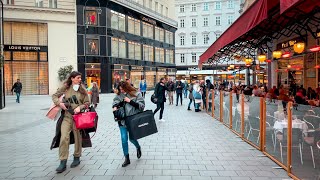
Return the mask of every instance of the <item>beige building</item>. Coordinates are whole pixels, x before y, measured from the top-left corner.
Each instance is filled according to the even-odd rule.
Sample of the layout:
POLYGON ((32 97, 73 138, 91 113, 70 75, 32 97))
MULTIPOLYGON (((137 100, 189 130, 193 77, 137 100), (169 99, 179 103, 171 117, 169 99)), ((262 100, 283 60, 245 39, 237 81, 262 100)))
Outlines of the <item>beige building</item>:
POLYGON ((174 1, 172 0, 132 0, 130 1, 134 1, 138 3, 146 8, 148 8, 154 11, 163 16, 168 17, 172 19, 175 19, 174 5, 174 1))
POLYGON ((75 4, 75 0, 65 0, 61 1, 55 0, 4 0, 4 49, 5 63, 4 67, 5 71, 5 90, 6 94, 11 94, 10 91, 13 83, 19 78, 23 84, 22 94, 51 94, 62 84, 58 79, 58 71, 61 66, 71 65, 77 70, 77 38, 75 4))

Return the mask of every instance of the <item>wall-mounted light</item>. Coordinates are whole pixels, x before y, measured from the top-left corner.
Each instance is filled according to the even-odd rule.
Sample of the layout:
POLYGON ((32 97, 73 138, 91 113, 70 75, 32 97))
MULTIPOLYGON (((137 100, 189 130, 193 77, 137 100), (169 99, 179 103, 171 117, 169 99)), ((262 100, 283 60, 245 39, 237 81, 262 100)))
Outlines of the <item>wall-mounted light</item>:
POLYGON ((258 59, 260 63, 261 63, 265 62, 266 58, 267 58, 265 54, 260 54, 262 55, 258 55, 258 59))
POLYGON ((303 42, 299 42, 295 44, 294 44, 293 48, 295 53, 298 53, 299 54, 303 52, 305 48, 305 43, 303 42))
POLYGON ((273 56, 274 58, 279 59, 281 57, 282 53, 281 51, 273 51, 273 56))
POLYGON ((320 51, 320 46, 318 45, 315 46, 309 49, 311 52, 316 52, 320 51))
POLYGON ((281 56, 284 58, 289 58, 291 56, 290 52, 286 52, 281 56))

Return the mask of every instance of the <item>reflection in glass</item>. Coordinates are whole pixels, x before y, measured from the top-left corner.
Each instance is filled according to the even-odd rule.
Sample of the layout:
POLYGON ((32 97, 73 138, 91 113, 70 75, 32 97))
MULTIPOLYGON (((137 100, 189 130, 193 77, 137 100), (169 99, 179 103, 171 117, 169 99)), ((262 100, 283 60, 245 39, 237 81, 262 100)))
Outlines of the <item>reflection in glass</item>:
POLYGON ((99 40, 97 39, 88 39, 86 40, 87 44, 87 52, 85 53, 95 55, 99 54, 99 40))
POLYGON ((86 24, 87 25, 91 25, 95 26, 98 25, 97 22, 97 12, 93 10, 86 10, 85 16, 86 24))

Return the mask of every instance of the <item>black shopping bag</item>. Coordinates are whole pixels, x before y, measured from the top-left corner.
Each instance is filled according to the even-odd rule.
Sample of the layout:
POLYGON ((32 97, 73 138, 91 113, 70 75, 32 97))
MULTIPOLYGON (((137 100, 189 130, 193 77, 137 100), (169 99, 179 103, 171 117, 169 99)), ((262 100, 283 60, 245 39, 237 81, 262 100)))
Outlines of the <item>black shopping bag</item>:
POLYGON ((134 139, 138 139, 154 134, 158 132, 156 124, 152 110, 148 110, 131 116, 127 116, 125 120, 126 125, 129 132, 129 134, 130 138, 134 139))

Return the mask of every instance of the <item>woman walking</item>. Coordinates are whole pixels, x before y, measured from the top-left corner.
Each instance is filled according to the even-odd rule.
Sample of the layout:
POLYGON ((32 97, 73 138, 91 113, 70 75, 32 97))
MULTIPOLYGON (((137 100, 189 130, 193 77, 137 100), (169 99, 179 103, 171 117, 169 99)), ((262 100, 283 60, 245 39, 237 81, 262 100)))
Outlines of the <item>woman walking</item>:
POLYGON ((160 121, 165 122, 165 121, 163 118, 162 120, 164 108, 164 103, 166 102, 165 93, 166 89, 167 91, 167 87, 165 85, 165 80, 166 82, 165 78, 161 78, 159 83, 156 85, 155 90, 155 98, 157 98, 157 107, 154 111, 154 115, 155 114, 160 110, 159 122, 160 121))
POLYGON ((96 82, 93 82, 93 85, 91 89, 92 94, 91 95, 91 104, 95 105, 94 106, 94 108, 96 108, 98 103, 99 103, 99 90, 98 86, 96 82))
MULTIPOLYGON (((117 90, 118 88, 118 92, 116 96, 113 101, 113 106, 112 104, 113 111, 117 110, 120 107, 124 107, 125 112, 126 116, 131 116, 143 111, 145 106, 145 102, 143 97, 142 97, 141 93, 137 92, 137 90, 127 82, 121 81, 118 85, 117 90)), ((129 152, 128 145, 128 131, 124 120, 120 120, 122 121, 118 121, 118 123, 120 130, 122 145, 123 152, 125 157, 125 160, 121 167, 125 167, 130 164, 129 152)), ((137 156, 138 160, 140 158, 142 154, 141 152, 141 148, 137 140, 133 139, 132 139, 129 134, 129 138, 130 142, 134 144, 137 150, 137 156)))
POLYGON ((80 113, 81 111, 89 106, 89 98, 86 89, 81 84, 81 73, 73 71, 68 78, 64 84, 52 97, 54 104, 62 108, 62 117, 58 120, 57 124, 56 135, 53 140, 52 144, 51 149, 59 146, 59 153, 60 165, 56 170, 59 174, 66 170, 66 165, 69 153, 69 146, 70 142, 74 142, 75 146, 73 155, 74 159, 71 165, 72 169, 80 164, 80 158, 82 151, 82 147, 91 147, 91 142, 86 141, 90 144, 86 144, 82 142, 82 138, 79 130, 75 126, 72 115, 80 113), (64 94, 63 103, 58 99, 64 94))
POLYGON ((139 87, 140 88, 140 92, 141 92, 143 97, 145 98, 145 96, 147 88, 146 80, 141 80, 139 87))

